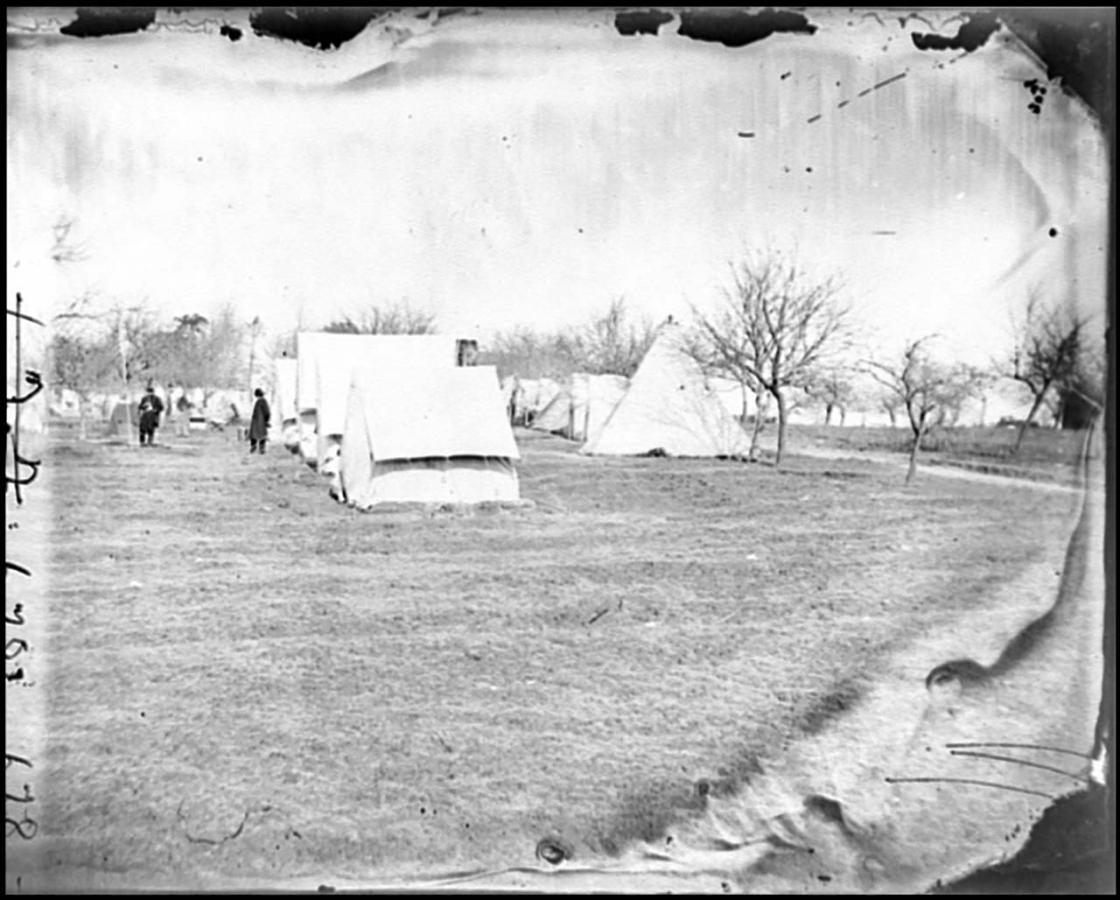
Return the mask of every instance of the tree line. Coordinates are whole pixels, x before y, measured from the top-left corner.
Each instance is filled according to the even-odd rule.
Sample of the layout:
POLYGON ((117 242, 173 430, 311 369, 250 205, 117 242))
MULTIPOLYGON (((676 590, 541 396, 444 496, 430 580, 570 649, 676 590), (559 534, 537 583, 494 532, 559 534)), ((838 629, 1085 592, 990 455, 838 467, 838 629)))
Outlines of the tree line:
MULTIPOLYGON (((860 359, 853 352, 857 329, 839 278, 813 276, 791 258, 759 252, 732 263, 730 283, 712 308, 691 307, 691 320, 682 324, 683 348, 707 375, 734 380, 755 402, 755 414, 743 418, 751 433, 749 459, 757 458, 759 437, 772 411, 777 425, 777 464, 782 462, 790 413, 809 401, 821 405, 828 425, 835 413, 843 424, 848 408, 857 402, 885 411, 893 426, 901 417, 912 435, 910 478, 923 440, 938 428, 955 426, 967 401, 980 398, 1000 378, 1020 383, 1031 393, 1032 406, 1021 422, 1013 453, 1018 453, 1026 433, 1046 405, 1063 427, 1081 427, 1103 408, 1105 361, 1103 341, 1091 342, 1087 318, 1034 292, 1028 297, 1022 314, 1013 321, 1013 345, 984 368, 938 360, 935 334, 911 339, 895 350, 860 359), (871 395, 857 384, 861 379, 877 387, 871 395)), ((126 391, 149 383, 208 389, 251 388, 262 328, 259 318, 246 323, 228 303, 211 318, 187 312, 163 327, 144 305, 96 310, 86 295, 54 320, 50 368, 53 384, 73 390, 84 400, 95 390, 126 391)), ((635 316, 620 297, 581 324, 545 332, 521 327, 493 335, 477 362, 496 366, 501 376, 564 379, 576 372, 633 376, 654 339, 658 328, 647 318, 635 316)), ((436 316, 405 302, 373 305, 357 313, 337 317, 318 330, 343 334, 428 334, 437 331, 436 316)), ((275 337, 261 356, 295 356, 295 331, 275 337)))

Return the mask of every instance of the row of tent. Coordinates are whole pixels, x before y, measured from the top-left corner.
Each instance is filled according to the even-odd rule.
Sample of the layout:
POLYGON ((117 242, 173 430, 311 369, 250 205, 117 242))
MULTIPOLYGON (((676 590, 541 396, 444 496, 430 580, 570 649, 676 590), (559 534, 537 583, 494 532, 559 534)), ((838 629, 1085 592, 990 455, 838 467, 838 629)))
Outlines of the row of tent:
POLYGON ((366 335, 299 333, 296 360, 282 359, 276 362, 274 417, 282 422, 285 445, 330 480, 333 497, 363 510, 381 503, 412 502, 439 503, 507 502, 519 500, 519 484, 514 463, 520 458, 507 417, 495 367, 459 365, 459 341, 447 336, 366 335))
MULTIPOLYGON (((285 446, 331 480, 331 495, 362 510, 386 502, 470 503, 519 500, 519 485, 515 463, 520 459, 509 416, 509 384, 504 391, 493 366, 459 366, 456 339, 440 336, 298 334, 296 359, 277 359, 274 383, 274 418, 281 423, 285 446)), ((532 424, 584 441, 584 452, 617 455, 660 453, 676 456, 728 456, 745 453, 748 440, 739 422, 689 359, 676 351, 676 327, 665 325, 634 377, 579 375, 553 393, 532 424)))
MULTIPOLYGON (((47 406, 48 414, 52 419, 79 420, 84 414, 87 419, 105 423, 106 437, 126 435, 128 428, 136 428, 139 418, 139 392, 123 393, 98 393, 90 395, 84 399, 73 390, 63 389, 52 393, 47 406)), ((165 406, 163 424, 167 424, 168 416, 178 414, 178 400, 185 396, 188 402, 191 427, 201 429, 246 419, 251 408, 246 392, 229 389, 191 389, 156 390, 165 406)))
POLYGON ((578 373, 567 382, 499 380, 494 366, 461 366, 454 337, 299 333, 296 358, 276 361, 274 418, 282 423, 285 445, 330 479, 332 496, 362 509, 384 502, 469 503, 518 500, 519 488, 515 462, 520 458, 511 427, 515 421, 581 442, 581 453, 596 455, 662 455, 682 457, 737 457, 747 454, 750 441, 743 424, 753 412, 751 398, 737 382, 708 378, 681 348, 681 325, 664 323, 632 378, 578 373))

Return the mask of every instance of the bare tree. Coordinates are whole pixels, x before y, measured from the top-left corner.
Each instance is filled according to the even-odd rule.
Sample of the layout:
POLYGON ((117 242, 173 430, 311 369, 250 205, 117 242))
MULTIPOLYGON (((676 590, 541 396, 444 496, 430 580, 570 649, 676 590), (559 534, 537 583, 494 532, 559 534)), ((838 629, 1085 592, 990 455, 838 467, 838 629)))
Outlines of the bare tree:
POLYGON ((950 369, 950 376, 942 393, 942 401, 935 424, 939 427, 955 428, 959 424, 966 402, 983 397, 995 378, 990 370, 966 364, 958 364, 950 369))
POLYGON ((1023 384, 1030 390, 1033 401, 1027 416, 1021 425, 1012 453, 1018 455, 1027 431, 1051 390, 1070 381, 1076 368, 1085 321, 1066 306, 1046 305, 1036 290, 1029 295, 1023 319, 1015 324, 1015 343, 1009 359, 997 366, 1003 375, 1023 384))
POLYGON ((745 387, 770 394, 777 405, 778 433, 776 464, 780 465, 784 454, 787 423, 794 391, 808 387, 819 368, 829 362, 829 355, 847 340, 850 308, 840 300, 840 286, 834 278, 820 280, 811 278, 795 263, 774 255, 757 255, 732 266, 734 287, 725 291, 719 309, 711 316, 694 309, 695 328, 690 351, 708 369, 722 372, 745 387))
POLYGON ((815 375, 806 387, 807 395, 825 406, 825 426, 830 425, 833 412, 839 410, 840 424, 844 424, 848 407, 855 395, 855 388, 846 368, 835 366, 823 368, 815 375))
POLYGON ((79 299, 62 314, 55 316, 49 348, 49 368, 51 381, 62 388, 73 391, 79 398, 79 439, 87 438, 87 412, 91 392, 112 382, 116 369, 116 354, 112 342, 104 332, 99 316, 88 311, 88 296, 79 299))
POLYGON ((1076 429, 1085 427, 1104 410, 1105 388, 1107 373, 1107 357, 1104 342, 1092 342, 1082 334, 1075 351, 1075 358, 1070 370, 1056 386, 1055 425, 1064 429, 1076 429))
POLYGON ((967 388, 973 371, 968 367, 944 365, 933 360, 927 350, 932 335, 907 343, 899 363, 872 361, 866 363, 866 372, 887 390, 906 411, 912 434, 906 483, 910 483, 916 472, 917 458, 924 436, 942 419, 944 412, 967 388))
POLYGON ((387 334, 416 335, 431 334, 435 332, 436 318, 434 314, 414 308, 406 301, 382 306, 372 306, 359 314, 357 318, 346 315, 327 324, 321 331, 329 333, 354 334, 387 334))
POLYGON ((614 374, 629 377, 637 370, 653 341, 656 329, 648 319, 636 323, 629 318, 624 299, 620 297, 613 301, 603 315, 596 317, 588 324, 571 336, 570 341, 583 370, 593 374, 614 374))

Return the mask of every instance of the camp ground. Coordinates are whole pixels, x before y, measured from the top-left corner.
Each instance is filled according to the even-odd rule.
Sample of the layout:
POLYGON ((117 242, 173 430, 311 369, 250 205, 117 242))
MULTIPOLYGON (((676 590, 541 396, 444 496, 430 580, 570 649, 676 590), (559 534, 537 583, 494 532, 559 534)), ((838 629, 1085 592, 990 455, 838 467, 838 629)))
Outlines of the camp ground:
POLYGON ((658 454, 689 457, 728 457, 746 453, 748 441, 739 421, 730 414, 717 396, 709 389, 701 367, 683 350, 681 326, 666 322, 661 328, 624 394, 596 433, 590 435, 581 452, 594 455, 629 455, 658 454))
POLYGON ((495 368, 486 366, 406 370, 407 377, 388 378, 383 367, 353 369, 341 455, 340 499, 360 510, 387 503, 475 504, 485 502, 514 502, 520 498, 515 463, 520 457, 507 420, 495 368))
POLYGON ((1112 522, 1115 324, 1108 306, 1115 11, 1082 9, 1088 28, 1016 8, 228 7, 212 10, 154 7, 8 8, 8 268, 6 612, 6 894, 550 893, 876 896, 980 892, 1115 895, 1114 889, 1115 650, 1112 522), (167 404, 156 435, 148 403, 140 445, 136 407, 149 384, 167 404), (1025 880, 1011 891, 986 885, 1015 871, 1025 880))

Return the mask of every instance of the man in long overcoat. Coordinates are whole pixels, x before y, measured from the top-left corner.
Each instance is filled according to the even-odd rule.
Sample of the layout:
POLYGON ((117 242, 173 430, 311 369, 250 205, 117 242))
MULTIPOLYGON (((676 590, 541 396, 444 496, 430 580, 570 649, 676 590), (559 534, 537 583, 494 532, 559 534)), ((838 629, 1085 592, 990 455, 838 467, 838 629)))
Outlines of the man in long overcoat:
POLYGON ((270 409, 262 390, 258 388, 254 392, 256 398, 252 412, 249 433, 249 437, 252 453, 258 452, 264 455, 270 419, 270 409))

